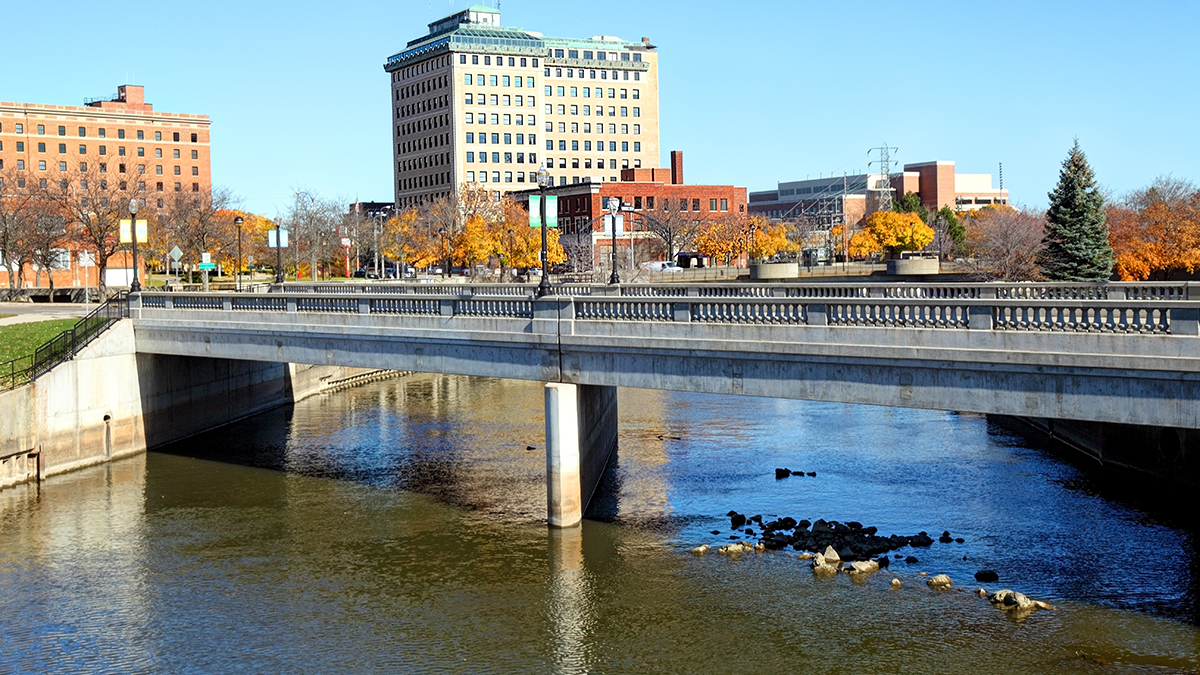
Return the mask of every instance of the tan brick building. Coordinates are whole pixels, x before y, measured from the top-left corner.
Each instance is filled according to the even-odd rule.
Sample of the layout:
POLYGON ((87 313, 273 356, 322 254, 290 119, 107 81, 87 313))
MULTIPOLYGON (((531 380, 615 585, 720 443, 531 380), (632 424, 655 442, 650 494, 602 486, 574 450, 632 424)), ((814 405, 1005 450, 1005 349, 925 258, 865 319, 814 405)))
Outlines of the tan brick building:
POLYGON ((609 35, 583 39, 546 37, 539 33, 500 25, 500 11, 479 4, 428 25, 429 33, 408 43, 405 50, 389 58, 384 67, 391 77, 395 195, 397 209, 447 197, 467 182, 503 192, 526 189, 533 182, 540 162, 546 162, 558 184, 617 182, 621 170, 657 165, 659 158, 657 51, 647 38, 631 43, 609 35))
MULTIPOLYGON (((167 197, 175 193, 198 194, 211 191, 209 119, 206 115, 158 112, 145 99, 143 86, 121 85, 114 96, 88 101, 82 106, 0 102, 0 176, 13 183, 0 189, 19 189, 43 186, 50 182, 93 180, 109 187, 124 200, 135 193, 149 212, 164 208, 167 197)), ((95 285, 95 268, 76 270, 79 251, 72 249, 63 251, 63 269, 54 271, 57 285, 69 285, 86 280, 95 285)), ((7 285, 7 272, 0 269, 0 284, 7 285)), ((37 276, 27 271, 27 283, 37 276)), ((123 259, 119 256, 111 261, 116 266, 123 259)))

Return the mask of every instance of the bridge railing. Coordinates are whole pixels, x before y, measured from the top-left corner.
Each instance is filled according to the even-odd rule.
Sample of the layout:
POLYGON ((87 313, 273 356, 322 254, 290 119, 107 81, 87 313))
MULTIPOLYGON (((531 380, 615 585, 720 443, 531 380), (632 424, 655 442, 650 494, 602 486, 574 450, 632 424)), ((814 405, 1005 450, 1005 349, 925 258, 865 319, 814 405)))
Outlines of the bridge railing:
MULTIPOLYGON (((987 298, 1023 300, 1146 300, 1151 301, 1200 300, 1200 284, 1193 282, 1123 282, 1091 283, 1069 282, 1017 283, 1001 282, 976 283, 960 282, 909 283, 891 282, 802 282, 798 283, 708 283, 698 284, 676 283, 606 285, 579 283, 555 284, 553 294, 563 296, 690 297, 878 298, 935 299, 964 299, 987 298)), ((287 293, 390 295, 534 297, 537 284, 413 283, 409 282, 337 283, 289 282, 277 290, 287 293)))
POLYGON ((1200 334, 1200 299, 1188 299, 1189 285, 1156 285, 1145 289, 1115 286, 1098 289, 1089 285, 926 285, 924 291, 914 291, 907 283, 888 286, 867 283, 859 288, 841 284, 807 286, 650 287, 591 288, 617 294, 561 295, 544 298, 471 292, 473 287, 462 289, 440 287, 441 293, 324 293, 286 291, 261 294, 143 293, 131 300, 138 309, 194 310, 232 313, 298 313, 523 319, 568 319, 576 321, 659 322, 713 324, 748 324, 1046 332, 1151 334, 1192 336, 1200 334))

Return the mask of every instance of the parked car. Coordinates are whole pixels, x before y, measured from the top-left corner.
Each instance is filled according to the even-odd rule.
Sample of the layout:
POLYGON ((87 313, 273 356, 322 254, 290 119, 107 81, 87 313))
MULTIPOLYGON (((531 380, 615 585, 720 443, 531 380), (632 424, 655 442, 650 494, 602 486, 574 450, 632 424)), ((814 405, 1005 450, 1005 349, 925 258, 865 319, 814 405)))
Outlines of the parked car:
POLYGON ((671 261, 649 261, 641 264, 639 269, 652 274, 682 272, 681 268, 671 261))
POLYGON ((355 278, 378 279, 379 275, 375 272, 364 269, 360 269, 352 272, 352 277, 355 278))

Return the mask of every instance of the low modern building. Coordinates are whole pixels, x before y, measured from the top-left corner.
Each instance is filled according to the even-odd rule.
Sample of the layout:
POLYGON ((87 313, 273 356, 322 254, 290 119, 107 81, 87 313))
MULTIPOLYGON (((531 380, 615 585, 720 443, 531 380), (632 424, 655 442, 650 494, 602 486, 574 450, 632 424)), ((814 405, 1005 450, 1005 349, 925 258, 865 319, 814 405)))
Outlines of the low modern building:
MULTIPOLYGON (((779 183, 775 190, 750 193, 750 212, 781 220, 806 221, 823 228, 845 222, 856 223, 870 213, 878 209, 878 202, 884 188, 884 174, 860 174, 852 176, 832 177, 779 183)), ((936 161, 903 165, 903 172, 890 173, 890 186, 893 199, 898 199, 910 192, 917 194, 926 208, 932 211, 947 207, 957 210, 968 210, 994 204, 1008 204, 1008 191, 1002 188, 992 188, 992 174, 958 174, 953 161, 936 161)))
MULTIPOLYGON (((71 187, 90 180, 119 199, 137 198, 150 214, 165 207, 174 194, 205 194, 211 192, 209 117, 205 115, 159 112, 146 102, 143 86, 122 84, 114 96, 85 100, 83 106, 0 102, 0 190, 44 188, 55 183, 71 187)), ((62 250, 61 262, 52 269, 56 286, 96 285, 96 268, 78 268, 81 251, 87 263, 87 253, 73 244, 62 250)), ((119 255, 110 260, 107 283, 119 286, 129 282, 128 262, 119 255)), ((23 283, 46 285, 45 273, 39 275, 27 268, 23 283)), ((0 268, 0 285, 8 285, 7 271, 0 268)))
MULTIPOLYGON (((651 222, 682 218, 696 222, 733 216, 744 217, 747 213, 747 188, 728 185, 691 185, 683 182, 683 152, 672 150, 670 168, 633 168, 621 170, 618 181, 568 183, 550 188, 548 193, 558 197, 558 219, 560 232, 575 250, 567 252, 596 266, 611 250, 613 237, 605 232, 604 217, 608 198, 616 198, 633 210, 624 215, 624 236, 617 236, 619 255, 634 257, 637 261, 660 258, 663 253, 657 237, 647 230, 651 222)), ((528 197, 537 193, 536 189, 509 193, 510 198, 528 207, 528 197)))

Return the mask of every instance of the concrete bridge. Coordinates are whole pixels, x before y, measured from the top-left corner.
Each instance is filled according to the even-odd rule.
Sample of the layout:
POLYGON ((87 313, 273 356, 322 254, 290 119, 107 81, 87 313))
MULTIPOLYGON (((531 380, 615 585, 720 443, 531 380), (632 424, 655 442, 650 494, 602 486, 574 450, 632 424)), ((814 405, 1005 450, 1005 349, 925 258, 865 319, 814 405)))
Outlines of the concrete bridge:
POLYGON ((1200 284, 815 284, 563 286, 559 295, 535 300, 522 286, 382 285, 290 285, 265 294, 144 293, 130 299, 138 353, 253 361, 304 363, 499 377, 547 382, 546 406, 549 518, 554 527, 578 523, 616 441, 616 386, 829 401, 1189 429, 1200 428, 1200 284))

